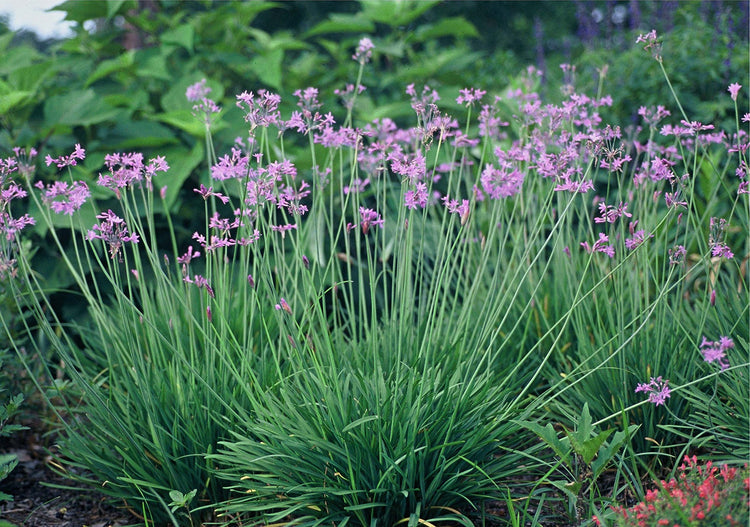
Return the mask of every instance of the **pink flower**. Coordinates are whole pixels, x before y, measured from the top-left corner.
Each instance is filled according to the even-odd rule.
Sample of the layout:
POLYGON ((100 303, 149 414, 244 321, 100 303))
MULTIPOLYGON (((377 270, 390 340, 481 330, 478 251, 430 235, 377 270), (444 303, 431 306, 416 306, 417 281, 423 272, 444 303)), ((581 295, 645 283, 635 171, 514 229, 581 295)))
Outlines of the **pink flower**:
POLYGON ((375 47, 370 38, 365 37, 360 40, 355 52, 355 53, 352 57, 353 59, 363 65, 369 62, 372 56, 372 51, 375 47))
POLYGON ((605 223, 603 222, 613 223, 622 216, 632 217, 632 213, 627 212, 628 203, 620 203, 617 207, 613 206, 608 206, 602 202, 599 204, 600 216, 594 219, 595 223, 605 223))
POLYGON ((67 166, 77 166, 77 160, 81 160, 85 159, 85 150, 77 143, 73 152, 67 156, 61 156, 57 158, 53 158, 49 155, 46 156, 45 160, 47 167, 54 163, 55 163, 58 168, 63 168, 67 166))
POLYGON ((729 364, 726 357, 726 351, 730 349, 734 348, 734 343, 731 338, 724 336, 720 337, 718 342, 708 341, 704 335, 701 345, 700 344, 701 350, 700 351, 704 358, 704 362, 711 363, 716 362, 722 371, 728 368, 729 364))
POLYGON ((367 234, 370 226, 378 226, 383 229, 384 222, 379 213, 371 209, 360 207, 359 210, 361 218, 361 222, 360 226, 362 227, 363 234, 367 234))
POLYGON ((192 102, 196 102, 200 101, 208 95, 212 90, 211 88, 206 85, 206 80, 204 77, 202 80, 194 84, 189 86, 186 91, 186 97, 188 101, 192 102))
POLYGON ((291 315, 293 313, 290 307, 284 298, 280 298, 280 299, 279 303, 275 305, 275 309, 278 310, 282 310, 291 315))
MULTIPOLYGON (((139 238, 137 234, 129 234, 124 220, 120 218, 110 210, 106 211, 108 212, 97 215, 97 218, 102 220, 100 224, 95 224, 87 234, 87 240, 100 239, 109 245, 109 251, 112 259, 119 255, 121 249, 126 241, 135 244, 139 243, 139 238)), ((119 260, 122 261, 121 255, 119 260)))
POLYGON ((588 253, 597 252, 601 252, 612 258, 614 257, 614 248, 608 244, 609 240, 608 236, 603 233, 599 233, 599 238, 592 246, 586 241, 579 243, 588 253))
POLYGON ((733 83, 728 86, 728 91, 733 101, 737 100, 738 93, 742 86, 737 83, 733 83))
POLYGON ((81 207, 91 195, 87 184, 82 181, 74 181, 70 185, 66 182, 62 181, 57 181, 44 187, 41 181, 34 184, 38 189, 43 190, 42 201, 53 211, 58 214, 64 214, 71 215, 81 207))
POLYGON ((670 397, 671 391, 668 386, 669 380, 663 380, 661 376, 655 378, 651 378, 649 383, 642 383, 638 384, 635 390, 636 393, 641 392, 648 393, 649 397, 648 400, 656 406, 662 405, 665 403, 666 399, 670 397))
POLYGON ((460 94, 456 101, 459 104, 464 104, 467 106, 472 106, 480 101, 482 97, 486 94, 486 91, 474 88, 464 88, 459 91, 460 94))

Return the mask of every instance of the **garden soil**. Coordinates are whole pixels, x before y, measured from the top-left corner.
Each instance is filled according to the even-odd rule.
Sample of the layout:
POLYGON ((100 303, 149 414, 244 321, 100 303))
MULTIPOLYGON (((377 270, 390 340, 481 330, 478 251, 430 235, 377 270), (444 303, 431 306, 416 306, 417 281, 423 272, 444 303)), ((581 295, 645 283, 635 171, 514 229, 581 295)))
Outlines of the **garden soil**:
POLYGON ((0 502, 0 527, 7 527, 6 521, 12 526, 25 527, 119 527, 138 524, 138 519, 126 510, 118 508, 99 494, 86 489, 55 488, 55 486, 71 487, 75 485, 52 470, 49 453, 38 433, 31 431, 23 431, 0 439, 0 453, 12 453, 17 455, 19 463, 6 479, 0 482, 0 491, 14 496, 14 502, 0 502))

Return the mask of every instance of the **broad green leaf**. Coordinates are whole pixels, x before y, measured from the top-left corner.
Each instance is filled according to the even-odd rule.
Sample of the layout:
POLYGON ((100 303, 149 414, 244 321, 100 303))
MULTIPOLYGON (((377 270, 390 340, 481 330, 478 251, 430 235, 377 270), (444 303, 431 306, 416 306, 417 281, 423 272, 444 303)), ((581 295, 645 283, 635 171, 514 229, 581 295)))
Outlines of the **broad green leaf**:
POLYGON ((602 471, 620 449, 628 438, 632 436, 640 427, 640 425, 630 425, 626 431, 617 431, 614 435, 609 443, 599 451, 596 459, 591 462, 591 469, 594 479, 597 479, 602 471))
POLYGON ((571 482, 558 480, 556 481, 550 481, 550 483, 563 492, 569 496, 574 502, 577 501, 578 495, 582 486, 582 482, 578 481, 573 481, 571 482))
POLYGON ((25 45, 13 47, 3 52, 0 62, 0 75, 7 75, 20 68, 28 67, 38 60, 42 57, 36 50, 29 46, 25 45))
MULTIPOLYGON (((205 125, 200 118, 193 115, 189 109, 162 113, 151 116, 149 118, 165 123, 188 133, 198 138, 204 138, 206 130, 205 125)), ((211 126, 212 132, 216 132, 226 127, 226 124, 216 121, 211 126)))
POLYGON ((0 114, 6 114, 12 109, 23 106, 27 103, 32 101, 34 94, 32 91, 12 91, 0 95, 0 114))
POLYGON ((375 25, 369 20, 358 13, 353 15, 349 14, 331 14, 328 20, 319 23, 311 29, 306 32, 303 37, 306 39, 315 36, 328 33, 364 33, 369 34, 375 31, 375 25))
POLYGON ((15 35, 15 33, 11 31, 8 32, 2 35, 0 35, 0 51, 4 52, 12 40, 15 35))
POLYGON ((107 18, 111 18, 115 15, 121 12, 121 7, 129 1, 127 0, 109 0, 106 2, 107 6, 107 18))
POLYGON ((384 2, 380 0, 361 0, 361 4, 363 8, 363 12, 368 19, 394 27, 406 25, 412 22, 422 14, 439 3, 439 0, 403 0, 396 2, 384 2))
POLYGON ((191 54, 193 53, 194 49, 195 30, 191 24, 183 24, 173 29, 167 31, 161 35, 161 40, 162 44, 170 44, 180 46, 187 50, 191 54))
POLYGON ((123 151, 140 150, 146 148, 155 148, 170 144, 174 144, 179 142, 172 129, 153 121, 139 121, 125 120, 118 123, 112 128, 104 139, 110 150, 123 151))
POLYGON ((19 68, 10 73, 7 78, 9 84, 19 90, 26 90, 36 92, 39 87, 46 78, 53 77, 60 70, 60 66, 53 59, 41 62, 37 62, 28 66, 19 68))
POLYGON ((108 76, 116 72, 128 69, 134 64, 135 50, 130 50, 113 59, 102 61, 97 67, 89 76, 85 82, 84 87, 87 87, 94 82, 100 79, 108 76))
POLYGON ((136 62, 137 66, 135 70, 137 77, 142 78, 147 78, 149 77, 164 80, 172 80, 173 78, 170 72, 167 62, 167 58, 162 48, 151 48, 150 49, 138 50, 136 56, 136 62))
POLYGON ((550 446, 563 463, 569 466, 569 462, 570 448, 566 441, 560 439, 552 424, 548 424, 544 427, 536 423, 530 422, 522 421, 517 423, 532 431, 550 446))
POLYGON ((592 420, 587 402, 586 404, 585 402, 581 412, 581 416, 576 425, 576 428, 572 435, 577 441, 577 443, 582 443, 590 438, 593 431, 592 420))
POLYGON ((446 36, 453 36, 457 38, 474 37, 479 37, 479 34, 475 26, 462 17, 441 18, 437 23, 421 26, 415 31, 414 35, 417 41, 422 42, 446 36))
POLYGON ((83 126, 112 120, 121 113, 119 109, 112 107, 108 104, 91 89, 74 91, 59 95, 52 95, 44 104, 44 117, 49 125, 60 125, 83 126))
POLYGON ((574 451, 581 456, 585 464, 589 465, 599 451, 600 448, 614 430, 609 429, 601 432, 594 437, 581 442, 578 441, 578 436, 574 433, 566 432, 570 440, 571 445, 574 451))
POLYGON ((284 51, 281 49, 275 49, 261 55, 257 55, 250 60, 249 65, 249 69, 256 74, 262 82, 278 90, 282 90, 282 63, 284 56, 284 51))
POLYGON ((184 148, 175 147, 163 149, 161 153, 165 158, 170 168, 166 173, 158 174, 154 179, 154 188, 158 189, 166 185, 165 204, 168 209, 171 209, 177 198, 180 190, 184 183, 203 160, 204 158, 204 150, 203 143, 198 140, 190 152, 186 152, 184 148))
POLYGON ((109 19, 113 16, 125 10, 137 8, 136 0, 85 1, 68 0, 50 9, 49 11, 61 11, 66 13, 65 20, 81 23, 90 20, 101 18, 109 19))

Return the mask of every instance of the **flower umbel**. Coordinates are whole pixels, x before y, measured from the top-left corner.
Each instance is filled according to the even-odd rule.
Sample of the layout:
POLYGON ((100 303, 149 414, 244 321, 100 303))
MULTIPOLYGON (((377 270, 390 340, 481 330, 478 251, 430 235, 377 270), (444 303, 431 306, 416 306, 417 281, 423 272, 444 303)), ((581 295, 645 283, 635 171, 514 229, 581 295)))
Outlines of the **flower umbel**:
POLYGON ((95 224, 87 234, 87 239, 91 240, 96 239, 100 239, 106 242, 109 246, 110 257, 113 259, 118 256, 122 262, 122 257, 119 252, 125 242, 130 242, 135 244, 139 243, 139 238, 137 234, 129 234, 124 220, 116 215, 110 209, 108 211, 97 216, 97 218, 102 220, 100 224, 95 224))
POLYGON ((729 366, 726 356, 726 351, 735 347, 732 339, 722 335, 718 341, 708 341, 704 335, 702 340, 700 351, 704 358, 705 362, 710 363, 716 362, 722 371, 727 369, 729 366))
POLYGON ((662 405, 665 403, 666 399, 670 397, 671 391, 668 386, 669 380, 663 380, 661 376, 656 377, 658 378, 651 378, 649 383, 639 383, 634 392, 643 392, 648 394, 648 400, 656 406, 662 405))

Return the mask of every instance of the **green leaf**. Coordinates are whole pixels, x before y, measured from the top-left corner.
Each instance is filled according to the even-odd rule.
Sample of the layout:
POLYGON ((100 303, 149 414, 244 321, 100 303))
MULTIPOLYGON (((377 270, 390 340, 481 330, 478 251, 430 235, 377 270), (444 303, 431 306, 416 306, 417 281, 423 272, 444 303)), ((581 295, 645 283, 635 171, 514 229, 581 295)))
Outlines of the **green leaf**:
MULTIPOLYGON (((205 125, 198 117, 194 116, 190 110, 185 109, 176 111, 160 113, 149 117, 151 119, 159 121, 172 126, 186 132, 195 137, 202 138, 205 136, 205 125)), ((217 123, 212 126, 212 131, 216 131, 224 127, 221 123, 217 123)))
POLYGON ((0 35, 0 51, 4 52, 12 40, 15 35, 15 33, 11 31, 8 32, 2 35, 0 35))
POLYGON ((154 185, 157 189, 162 186, 167 185, 165 197, 165 204, 168 209, 171 209, 179 194, 180 190, 184 183, 198 166, 204 158, 204 149, 202 141, 196 143, 190 152, 187 155, 184 148, 178 148, 164 149, 162 152, 168 163, 170 168, 166 173, 157 175, 154 181, 154 185))
POLYGON ((0 62, 0 75, 6 75, 20 68, 28 67, 41 58, 41 55, 34 49, 25 45, 13 47, 3 52, 2 59, 0 62))
POLYGON ((278 90, 282 90, 282 63, 284 56, 284 51, 281 49, 273 49, 261 55, 256 55, 249 63, 249 69, 256 74, 261 81, 270 86, 278 90))
POLYGON ((136 56, 136 62, 137 66, 135 70, 136 76, 140 78, 153 78, 170 81, 173 79, 168 66, 166 54, 164 54, 165 50, 161 48, 151 48, 143 50, 138 50, 136 56))
POLYGON ((577 423, 575 432, 572 433, 578 443, 582 443, 590 437, 593 431, 592 420, 588 406, 588 403, 584 403, 580 418, 577 423))
POLYGON ((560 439, 552 424, 549 423, 544 427, 536 423, 523 421, 517 423, 532 431, 551 447, 560 460, 567 465, 570 466, 569 456, 570 454, 570 445, 565 441, 560 439))
POLYGON ((358 13, 359 14, 331 14, 328 19, 319 23, 305 33, 303 38, 308 38, 319 35, 329 33, 372 33, 375 29, 375 25, 369 20, 358 13))
POLYGON ((92 90, 88 89, 69 92, 61 95, 52 95, 44 104, 44 115, 47 123, 60 125, 83 126, 113 120, 120 114, 120 110, 109 105, 92 90))
POLYGON ((568 482, 570 481, 563 481, 558 480, 556 481, 550 481, 555 487, 562 491, 572 499, 574 503, 577 501, 578 495, 582 486, 582 482, 578 481, 568 482))
POLYGON ((87 87, 94 82, 100 79, 108 76, 114 73, 125 70, 133 66, 134 62, 135 50, 130 50, 113 59, 102 61, 97 67, 89 76, 85 82, 84 87, 87 87))
POLYGON ((115 15, 121 12, 121 7, 129 1, 127 0, 109 0, 106 2, 107 6, 107 18, 111 18, 115 15))
POLYGON ((153 121, 141 121, 125 120, 116 124, 109 132, 106 138, 105 138, 110 149, 120 151, 139 150, 145 148, 154 148, 179 142, 172 129, 153 121))
POLYGON ((414 33, 416 41, 423 42, 446 36, 452 36, 457 38, 474 37, 479 37, 479 34, 475 26, 462 17, 450 17, 448 18, 443 18, 434 24, 420 26, 414 33))
POLYGON ((162 44, 170 44, 180 46, 187 50, 191 54, 193 54, 194 46, 195 30, 191 24, 183 24, 171 30, 164 32, 161 37, 162 44))
POLYGON ((68 0, 50 9, 50 11, 61 11, 66 13, 65 20, 81 23, 99 18, 111 19, 115 15, 123 11, 137 7, 135 0, 109 0, 105 2, 94 1, 88 2, 84 2, 76 0, 68 0))
POLYGON ((371 20, 385 24, 391 27, 396 27, 408 24, 412 22, 422 14, 439 3, 439 0, 404 0, 397 2, 384 2, 380 0, 361 0, 364 15, 371 20))
POLYGON ((31 102, 35 92, 29 91, 10 91, 5 93, 0 94, 0 114, 6 114, 12 109, 23 106, 29 102, 31 102))
POLYGON ((358 419, 352 422, 348 425, 344 427, 341 431, 342 434, 351 430, 361 425, 371 421, 379 419, 379 415, 369 415, 358 419))
POLYGON ((593 438, 587 439, 580 444, 574 434, 567 433, 574 451, 581 456, 585 464, 589 465, 596 455, 601 447, 613 431, 610 429, 601 432, 593 438))
POLYGON ((16 69, 7 76, 8 84, 19 90, 26 90, 36 92, 41 84, 48 78, 55 76, 61 67, 53 60, 46 60, 48 61, 39 62, 23 67, 16 69))
POLYGON ((630 438, 640 427, 640 425, 630 425, 626 431, 617 431, 607 445, 599 450, 597 457, 591 464, 591 468, 593 479, 597 479, 602 471, 620 449, 628 438, 630 438))

